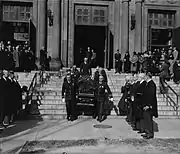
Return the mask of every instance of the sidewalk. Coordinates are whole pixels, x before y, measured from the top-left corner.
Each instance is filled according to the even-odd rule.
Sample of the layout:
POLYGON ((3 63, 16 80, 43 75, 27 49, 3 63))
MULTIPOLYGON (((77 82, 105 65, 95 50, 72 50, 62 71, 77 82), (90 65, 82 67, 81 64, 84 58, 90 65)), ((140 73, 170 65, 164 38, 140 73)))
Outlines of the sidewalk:
MULTIPOLYGON (((14 126, 3 131, 0 135, 0 145, 1 153, 5 152, 7 153, 11 151, 12 153, 17 151, 28 141, 38 141, 61 140, 70 140, 93 139, 120 139, 124 140, 129 139, 141 139, 142 137, 129 126, 124 119, 117 119, 108 119, 101 123, 100 123, 93 119, 79 119, 73 122, 69 122, 65 120, 37 121, 34 120, 30 121, 25 121, 17 122, 14 126), (96 128, 100 126, 102 128, 96 128)), ((156 127, 155 138, 162 138, 160 139, 173 138, 180 139, 180 120, 176 119, 155 119, 156 127)))

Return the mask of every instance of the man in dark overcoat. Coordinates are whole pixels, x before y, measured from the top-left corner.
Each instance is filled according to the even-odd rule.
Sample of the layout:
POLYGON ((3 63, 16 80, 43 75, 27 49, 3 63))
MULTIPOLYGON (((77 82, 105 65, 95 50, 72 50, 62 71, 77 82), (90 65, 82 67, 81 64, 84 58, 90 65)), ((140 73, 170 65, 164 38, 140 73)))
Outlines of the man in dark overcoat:
POLYGON ((12 99, 11 92, 11 82, 8 75, 8 71, 7 70, 3 70, 3 79, 2 77, 3 81, 3 86, 4 92, 3 90, 4 94, 4 103, 5 101, 4 110, 3 120, 3 124, 6 128, 9 124, 9 117, 11 113, 11 107, 12 109, 11 104, 11 97, 12 99))
POLYGON ((85 56, 84 61, 85 62, 81 63, 80 68, 80 74, 83 76, 90 76, 92 73, 92 71, 88 62, 88 57, 87 59, 85 56))
POLYGON ((134 74, 133 81, 134 79, 134 82, 131 88, 131 99, 130 114, 130 118, 129 119, 131 123, 133 130, 137 130, 135 120, 136 105, 136 98, 137 100, 136 96, 137 90, 140 85, 140 82, 138 76, 134 74))
POLYGON ((0 71, 0 131, 4 129, 3 123, 4 117, 4 110, 5 100, 4 85, 5 82, 3 78, 3 73, 4 72, 0 71))
POLYGON ((138 75, 140 83, 136 90, 135 97, 134 105, 135 107, 135 126, 138 131, 139 129, 139 133, 143 133, 144 132, 143 121, 143 103, 145 100, 143 99, 145 90, 146 88, 145 74, 143 73, 141 73, 138 75))
POLYGON ((76 119, 76 100, 77 86, 75 82, 73 82, 70 74, 69 73, 66 77, 67 81, 64 81, 62 88, 62 99, 63 103, 66 103, 67 119, 67 120, 71 120, 72 121, 76 119))
POLYGON ((121 73, 122 71, 122 66, 121 55, 119 51, 119 49, 117 49, 117 52, 115 54, 115 73, 121 73))
POLYGON ((96 106, 98 118, 97 120, 100 122, 102 122, 103 121, 105 117, 103 117, 104 113, 103 115, 105 101, 107 101, 107 95, 106 95, 107 93, 110 98, 112 102, 113 100, 112 93, 107 83, 102 81, 104 80, 104 79, 102 75, 100 75, 99 78, 99 82, 96 88, 96 92, 97 106, 96 106))
POLYGON ((143 100, 144 98, 143 105, 143 113, 144 123, 144 127, 146 134, 142 136, 144 137, 142 138, 149 139, 154 137, 153 122, 153 116, 157 118, 158 116, 157 102, 156 91, 156 85, 152 79, 152 74, 148 72, 146 76, 146 80, 147 84, 146 85, 146 89, 144 93, 143 100))
POLYGON ((130 90, 131 86, 130 82, 130 78, 131 77, 127 76, 125 78, 125 85, 121 87, 121 93, 123 93, 123 94, 120 100, 119 101, 118 106, 120 115, 122 115, 127 114, 129 110, 128 111, 129 107, 129 105, 130 101, 129 103, 130 99, 129 101, 130 97, 130 90))

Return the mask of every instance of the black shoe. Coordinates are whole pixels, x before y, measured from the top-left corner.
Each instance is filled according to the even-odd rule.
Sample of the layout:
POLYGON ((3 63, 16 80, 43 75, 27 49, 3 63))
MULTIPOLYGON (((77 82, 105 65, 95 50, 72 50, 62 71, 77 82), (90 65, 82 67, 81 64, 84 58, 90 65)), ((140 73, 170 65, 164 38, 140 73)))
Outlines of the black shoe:
POLYGON ((143 134, 140 136, 144 137, 147 137, 147 134, 143 134))
POLYGON ((148 136, 143 136, 144 139, 151 139, 155 137, 152 135, 151 136, 147 135, 148 136))
POLYGON ((5 128, 1 123, 0 127, 0 131, 4 130, 5 128))
POLYGON ((95 115, 93 115, 93 117, 95 120, 97 116, 95 115))

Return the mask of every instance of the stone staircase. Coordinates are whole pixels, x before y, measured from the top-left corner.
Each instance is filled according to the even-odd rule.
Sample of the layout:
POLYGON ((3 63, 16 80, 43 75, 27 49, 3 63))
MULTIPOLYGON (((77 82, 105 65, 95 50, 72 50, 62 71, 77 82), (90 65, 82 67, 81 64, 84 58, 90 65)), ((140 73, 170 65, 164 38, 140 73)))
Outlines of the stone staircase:
MULTIPOLYGON (((42 87, 38 87, 37 90, 39 92, 34 95, 33 99, 37 99, 38 97, 39 109, 42 118, 45 119, 62 119, 66 118, 66 110, 64 102, 63 104, 61 98, 61 92, 63 80, 64 77, 60 78, 56 75, 54 74, 50 79, 48 83, 43 85, 42 87)), ((113 94, 114 100, 114 104, 117 105, 122 95, 121 92, 121 86, 124 85, 125 79, 126 74, 114 74, 113 70, 109 71, 107 71, 108 81, 108 83, 110 87, 113 94)), ((159 118, 178 118, 177 114, 176 116, 176 111, 174 111, 173 107, 169 104, 163 96, 162 94, 159 94, 159 89, 158 84, 159 86, 159 81, 158 77, 154 77, 153 79, 155 82, 157 86, 157 90, 158 108, 159 118)), ((175 85, 171 80, 168 84, 176 91, 180 94, 180 86, 175 85)), ((173 93, 169 90, 169 94, 173 100, 177 100, 173 93)), ((117 117, 115 111, 111 111, 111 116, 108 117, 117 117)), ((178 115, 180 115, 180 108, 178 111, 178 115)), ((82 116, 81 116, 80 118, 86 118, 82 116)), ((123 117, 118 117, 121 118, 123 117)))

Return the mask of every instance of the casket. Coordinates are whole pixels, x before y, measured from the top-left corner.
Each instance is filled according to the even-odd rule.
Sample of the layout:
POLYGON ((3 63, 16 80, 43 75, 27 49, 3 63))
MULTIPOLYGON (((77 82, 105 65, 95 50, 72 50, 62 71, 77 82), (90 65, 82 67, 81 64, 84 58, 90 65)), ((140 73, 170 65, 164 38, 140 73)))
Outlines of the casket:
POLYGON ((78 90, 77 101, 77 105, 93 105, 94 107, 95 103, 95 84, 93 80, 89 77, 85 76, 85 77, 80 78, 78 82, 78 90))

